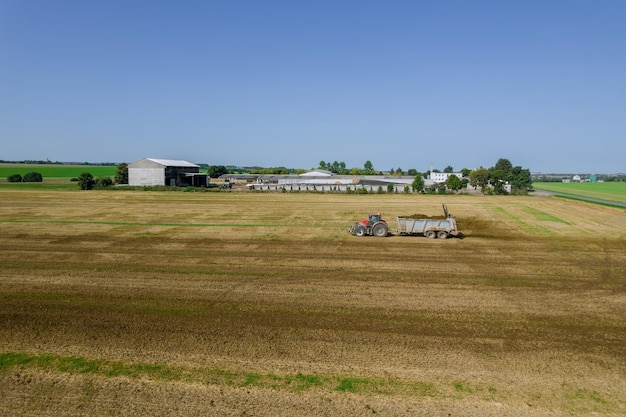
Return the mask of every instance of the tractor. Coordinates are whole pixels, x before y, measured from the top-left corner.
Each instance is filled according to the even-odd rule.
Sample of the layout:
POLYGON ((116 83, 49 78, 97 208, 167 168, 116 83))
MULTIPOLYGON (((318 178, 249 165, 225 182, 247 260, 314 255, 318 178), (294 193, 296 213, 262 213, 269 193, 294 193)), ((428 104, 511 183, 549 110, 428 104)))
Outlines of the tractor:
POLYGON ((349 232, 354 235, 359 237, 367 235, 373 235, 379 237, 386 237, 388 234, 388 226, 386 221, 382 219, 381 213, 372 213, 368 215, 368 219, 360 220, 350 227, 349 232))

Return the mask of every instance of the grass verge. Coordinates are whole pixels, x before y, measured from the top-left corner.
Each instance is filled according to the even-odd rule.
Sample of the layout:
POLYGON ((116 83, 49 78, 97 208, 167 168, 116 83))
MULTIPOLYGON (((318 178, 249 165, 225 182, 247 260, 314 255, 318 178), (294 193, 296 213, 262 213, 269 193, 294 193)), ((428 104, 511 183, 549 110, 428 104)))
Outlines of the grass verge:
POLYGON ((347 376, 296 374, 286 374, 282 375, 244 371, 235 371, 212 368, 189 368, 172 366, 161 364, 137 363, 128 363, 98 359, 88 359, 81 357, 33 354, 22 352, 0 352, 0 372, 7 372, 11 368, 17 367, 78 375, 89 375, 109 378, 116 377, 171 382, 179 381, 209 385, 222 385, 232 387, 251 387, 298 392, 314 389, 362 394, 405 395, 428 397, 441 396, 433 383, 425 382, 405 381, 387 378, 367 378, 347 376))

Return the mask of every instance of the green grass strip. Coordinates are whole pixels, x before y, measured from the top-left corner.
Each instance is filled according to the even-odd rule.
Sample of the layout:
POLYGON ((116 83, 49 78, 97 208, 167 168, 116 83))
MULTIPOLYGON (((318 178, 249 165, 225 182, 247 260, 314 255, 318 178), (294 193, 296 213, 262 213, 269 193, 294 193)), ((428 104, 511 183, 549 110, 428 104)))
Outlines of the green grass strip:
POLYGON ((542 221, 548 221, 566 224, 566 225, 570 225, 570 223, 564 220, 550 214, 546 212, 541 211, 532 207, 524 207, 525 211, 530 214, 536 219, 542 221))
POLYGON ((575 201, 593 204, 614 208, 618 208, 621 209, 626 210, 626 205, 615 204, 609 203, 611 202, 596 201, 572 195, 554 194, 553 197, 571 200, 575 200, 575 201))
POLYGON ((159 364, 133 363, 69 356, 31 354, 22 352, 0 353, 0 372, 7 372, 9 368, 18 367, 80 375, 89 375, 103 377, 125 377, 135 379, 147 379, 159 381, 179 381, 212 385, 221 385, 233 387, 254 387, 299 392, 312 389, 367 394, 375 393, 393 395, 399 394, 431 397, 439 395, 433 384, 424 382, 404 381, 388 378, 360 378, 330 375, 292 374, 278 375, 270 373, 261 373, 241 371, 233 371, 211 368, 186 368, 159 364))

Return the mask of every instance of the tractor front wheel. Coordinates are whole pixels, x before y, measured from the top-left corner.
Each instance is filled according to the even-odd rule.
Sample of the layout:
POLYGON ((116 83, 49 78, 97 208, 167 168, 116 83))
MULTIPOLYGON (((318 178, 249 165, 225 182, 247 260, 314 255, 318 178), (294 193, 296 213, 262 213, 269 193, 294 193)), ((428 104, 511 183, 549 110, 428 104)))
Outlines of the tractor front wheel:
POLYGON ((360 237, 364 236, 366 235, 366 231, 365 227, 361 225, 357 225, 355 228, 354 235, 360 237))

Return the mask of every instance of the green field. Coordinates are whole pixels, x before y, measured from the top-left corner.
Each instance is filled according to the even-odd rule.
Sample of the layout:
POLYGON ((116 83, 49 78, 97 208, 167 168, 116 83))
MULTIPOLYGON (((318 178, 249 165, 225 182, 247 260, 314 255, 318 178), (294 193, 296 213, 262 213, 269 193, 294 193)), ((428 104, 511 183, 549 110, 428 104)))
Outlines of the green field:
POLYGON ((597 199, 602 200, 626 203, 626 182, 616 182, 594 183, 586 182, 580 183, 576 182, 572 183, 538 182, 532 185, 536 189, 597 199))
POLYGON ((118 166, 84 165, 65 165, 43 164, 30 164, 2 163, 0 166, 0 179, 5 181, 8 176, 16 174, 24 175, 31 172, 37 172, 41 174, 44 180, 48 179, 52 180, 65 179, 69 179, 77 177, 82 173, 87 172, 91 173, 94 177, 103 176, 114 177, 118 166))

